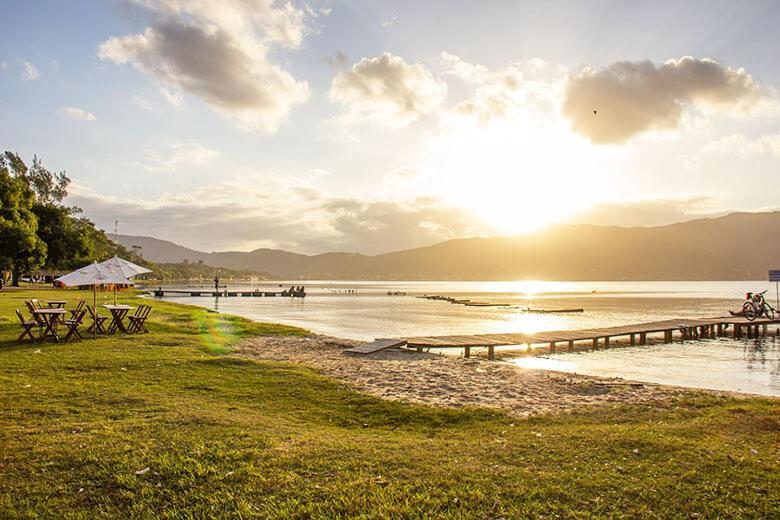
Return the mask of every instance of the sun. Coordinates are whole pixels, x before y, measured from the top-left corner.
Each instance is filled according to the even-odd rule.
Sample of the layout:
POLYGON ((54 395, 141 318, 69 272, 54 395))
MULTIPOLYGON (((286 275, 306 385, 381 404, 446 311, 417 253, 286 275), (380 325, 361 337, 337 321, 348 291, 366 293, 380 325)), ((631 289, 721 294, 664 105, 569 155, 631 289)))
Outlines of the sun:
POLYGON ((540 121, 538 117, 525 114, 509 119, 494 120, 485 125, 474 122, 454 126, 436 136, 429 144, 427 158, 436 195, 475 214, 503 234, 518 234, 536 230, 571 217, 579 211, 600 201, 609 194, 597 167, 598 159, 591 145, 571 132, 568 126, 552 121, 540 121))

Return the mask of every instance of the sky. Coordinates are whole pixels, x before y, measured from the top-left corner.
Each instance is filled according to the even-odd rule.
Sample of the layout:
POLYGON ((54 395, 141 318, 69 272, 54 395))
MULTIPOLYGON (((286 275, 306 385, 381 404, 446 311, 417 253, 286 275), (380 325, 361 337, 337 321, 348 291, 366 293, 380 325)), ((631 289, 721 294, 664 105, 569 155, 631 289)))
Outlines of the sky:
POLYGON ((780 1, 436 1, 110 0, 3 0, 0 5, 4 31, 0 52, 0 146, 30 162, 36 153, 50 170, 65 170, 72 180, 68 201, 105 230, 165 239, 203 251, 279 248, 310 254, 336 250, 374 254, 468 236, 502 236, 533 232, 558 223, 633 226, 652 226, 739 211, 775 211, 780 187, 780 73, 775 52, 780 48, 780 1))

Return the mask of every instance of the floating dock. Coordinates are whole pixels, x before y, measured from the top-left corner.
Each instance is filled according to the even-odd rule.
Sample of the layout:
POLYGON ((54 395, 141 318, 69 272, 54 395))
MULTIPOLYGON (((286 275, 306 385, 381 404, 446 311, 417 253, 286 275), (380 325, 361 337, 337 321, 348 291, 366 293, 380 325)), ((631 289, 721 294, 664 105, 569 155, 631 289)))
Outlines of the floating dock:
POLYGON ((434 348, 463 348, 465 357, 469 357, 472 348, 487 348, 489 360, 495 359, 495 347, 521 345, 549 345, 549 352, 556 352, 559 345, 565 344, 568 351, 574 351, 576 343, 585 343, 587 349, 609 348, 611 338, 628 338, 630 345, 646 345, 649 335, 663 335, 663 343, 673 343, 676 334, 681 340, 717 338, 728 335, 729 329, 734 338, 756 338, 767 335, 769 326, 780 324, 780 319, 757 319, 752 322, 740 317, 715 317, 707 318, 677 319, 602 328, 537 332, 533 333, 490 334, 412 337, 398 340, 392 342, 385 340, 355 347, 346 351, 358 354, 367 354, 388 348, 396 348, 400 346, 420 350, 434 348))

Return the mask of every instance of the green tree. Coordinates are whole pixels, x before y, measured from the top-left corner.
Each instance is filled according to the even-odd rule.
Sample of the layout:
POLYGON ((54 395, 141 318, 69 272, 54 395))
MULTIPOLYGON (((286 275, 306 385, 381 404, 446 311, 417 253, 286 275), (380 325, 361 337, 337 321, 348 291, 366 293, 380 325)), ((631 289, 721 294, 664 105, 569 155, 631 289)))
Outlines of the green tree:
POLYGON ((46 257, 46 245, 37 235, 38 220, 32 209, 35 202, 35 194, 25 180, 27 169, 24 163, 18 155, 8 152, 0 156, 0 269, 12 271, 12 285, 18 285, 21 274, 25 271, 36 269, 42 265, 46 257))

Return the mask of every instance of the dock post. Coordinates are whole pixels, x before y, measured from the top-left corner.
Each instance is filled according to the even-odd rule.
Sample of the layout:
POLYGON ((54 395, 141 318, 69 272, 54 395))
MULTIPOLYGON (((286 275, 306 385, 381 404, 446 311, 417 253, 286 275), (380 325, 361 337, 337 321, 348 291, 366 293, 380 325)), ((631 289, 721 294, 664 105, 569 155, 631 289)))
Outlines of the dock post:
POLYGON ((592 340, 592 348, 595 350, 599 349, 598 348, 598 339, 599 338, 595 337, 592 340))
POLYGON ((470 348, 471 347, 468 346, 464 347, 464 358, 470 358, 470 348))
POLYGON ((574 350, 574 341, 572 340, 571 339, 568 343, 568 348, 569 352, 573 352, 574 350))
POLYGON ((637 343, 636 342, 635 334, 631 334, 630 337, 630 345, 633 346, 637 343))
POLYGON ((762 334, 765 338, 767 335, 767 331, 768 327, 766 323, 762 325, 762 334))
POLYGON ((495 358, 495 350, 494 352, 495 347, 493 346, 488 346, 488 359, 490 360, 494 360, 495 358))
POLYGON ((556 343, 555 341, 551 341, 549 347, 550 354, 551 353, 555 353, 556 351, 556 343))
POLYGON ((610 337, 608 336, 607 335, 604 339, 604 348, 609 348, 609 343, 610 337))
POLYGON ((639 341, 640 345, 646 345, 647 341, 646 340, 646 334, 645 332, 641 332, 640 334, 639 341))
POLYGON ((718 322, 716 330, 716 335, 719 337, 723 336, 723 324, 718 322))
MULTIPOLYGON (((672 330, 666 330, 664 333, 664 342, 667 343, 672 343, 673 339, 673 334, 672 330)), ((683 332, 684 336, 685 332, 683 332)))
POLYGON ((734 324, 733 337, 737 339, 742 337, 742 329, 741 325, 737 324, 734 324))

